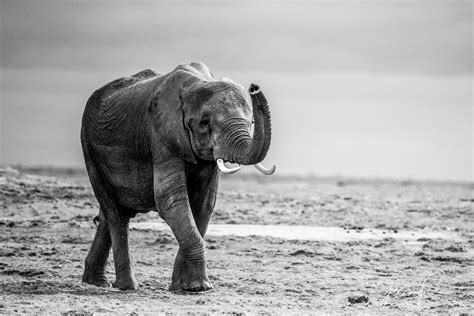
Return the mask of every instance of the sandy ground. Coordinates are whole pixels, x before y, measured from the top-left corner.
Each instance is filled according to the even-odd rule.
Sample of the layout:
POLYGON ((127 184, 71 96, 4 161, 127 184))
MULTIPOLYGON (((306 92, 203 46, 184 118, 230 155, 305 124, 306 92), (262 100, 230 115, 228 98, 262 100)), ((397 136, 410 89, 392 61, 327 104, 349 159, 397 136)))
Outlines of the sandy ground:
MULTIPOLYGON (((281 177, 265 177, 258 175, 222 176, 218 202, 211 224, 268 224, 334 226, 355 230, 362 228, 388 229, 395 232, 403 230, 456 232, 462 239, 458 241, 426 238, 409 243, 392 238, 344 242, 289 240, 267 237, 210 236, 206 238, 209 275, 215 290, 203 293, 172 293, 167 291, 177 244, 170 233, 135 229, 131 233, 131 248, 140 289, 134 292, 121 292, 112 288, 99 288, 81 284, 83 263, 95 231, 92 219, 99 211, 87 179, 82 172, 61 172, 49 170, 28 170, 41 175, 27 175, 6 167, 0 167, 0 313, 107 313, 111 312, 132 313, 160 312, 235 313, 340 312, 401 313, 424 312, 474 312, 474 236, 473 185, 466 184, 418 183, 409 181, 395 182, 375 180, 312 179, 281 177), (47 177, 43 174, 53 174, 58 177, 47 177)), ((159 221, 157 213, 136 216, 135 221, 159 221)), ((110 258, 108 270, 109 280, 114 281, 113 262, 110 258)))

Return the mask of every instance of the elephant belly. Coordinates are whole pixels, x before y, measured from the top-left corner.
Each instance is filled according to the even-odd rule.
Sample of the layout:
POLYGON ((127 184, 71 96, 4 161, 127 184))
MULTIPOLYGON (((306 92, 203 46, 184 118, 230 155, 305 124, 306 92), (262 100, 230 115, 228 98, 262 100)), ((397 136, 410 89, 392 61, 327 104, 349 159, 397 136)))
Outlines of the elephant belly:
POLYGON ((147 212, 156 209, 154 197, 152 174, 150 174, 151 178, 145 177, 136 178, 134 177, 126 177, 114 180, 113 186, 116 188, 117 198, 120 205, 126 208, 134 210, 137 212, 147 212))
POLYGON ((106 180, 112 189, 113 195, 119 204, 124 207, 139 212, 145 212, 156 209, 154 197, 153 180, 153 168, 151 163, 136 162, 127 157, 120 157, 109 153, 106 160, 100 165, 106 180))

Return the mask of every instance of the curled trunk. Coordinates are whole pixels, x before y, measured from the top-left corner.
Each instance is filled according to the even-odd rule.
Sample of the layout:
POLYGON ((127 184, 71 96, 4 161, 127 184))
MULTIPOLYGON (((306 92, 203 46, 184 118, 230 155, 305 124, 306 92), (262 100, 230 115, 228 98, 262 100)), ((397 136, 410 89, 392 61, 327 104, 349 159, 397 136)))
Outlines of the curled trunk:
POLYGON ((218 141, 220 145, 216 152, 216 157, 225 160, 245 165, 253 165, 262 161, 265 157, 269 148, 271 140, 271 118, 268 103, 265 97, 257 85, 252 84, 249 89, 252 101, 254 128, 253 137, 250 133, 248 120, 242 118, 234 117, 230 118, 222 123, 221 128, 223 132, 218 141))
POLYGON ((249 89, 252 101, 254 124, 254 132, 253 137, 247 148, 243 158, 243 164, 249 165, 259 163, 265 158, 269 148, 271 140, 271 117, 268 102, 258 86, 252 83, 249 89))

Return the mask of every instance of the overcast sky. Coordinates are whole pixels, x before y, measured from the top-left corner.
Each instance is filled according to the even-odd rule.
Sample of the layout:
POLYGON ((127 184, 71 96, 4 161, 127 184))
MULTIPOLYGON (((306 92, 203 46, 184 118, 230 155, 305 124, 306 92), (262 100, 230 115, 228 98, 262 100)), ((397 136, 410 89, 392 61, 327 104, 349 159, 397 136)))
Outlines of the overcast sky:
POLYGON ((80 119, 84 104, 91 92, 108 81, 147 68, 166 73, 177 64, 196 60, 205 62, 218 77, 229 77, 245 85, 258 81, 272 104, 274 132, 273 142, 267 162, 277 162, 281 173, 304 174, 307 167, 312 174, 329 175, 333 174, 406 178, 458 179, 469 180, 472 175, 472 1, 276 1, 0 1, 0 43, 1 97, 0 162, 39 165, 82 166, 82 160, 78 138, 80 119))
POLYGON ((472 59, 471 48, 472 2, 451 0, 441 1, 207 1, 62 1, 2 1, 2 48, 2 66, 24 68, 87 69, 160 65, 169 66, 190 58, 207 59, 217 67, 255 70, 263 69, 274 72, 287 71, 319 72, 324 71, 339 71, 388 72, 426 74, 470 74, 472 59))

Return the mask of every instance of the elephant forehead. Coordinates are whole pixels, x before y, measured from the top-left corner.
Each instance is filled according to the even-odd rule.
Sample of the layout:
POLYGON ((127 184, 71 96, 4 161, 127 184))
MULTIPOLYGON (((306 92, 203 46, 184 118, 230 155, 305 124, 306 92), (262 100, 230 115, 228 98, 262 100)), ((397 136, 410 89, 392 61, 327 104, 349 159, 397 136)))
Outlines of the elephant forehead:
POLYGON ((186 97, 186 102, 193 111, 219 113, 232 114, 245 117, 252 113, 249 103, 244 94, 245 92, 234 83, 222 82, 205 82, 207 83, 197 85, 190 90, 186 97))
POLYGON ((212 93, 214 94, 205 102, 216 109, 226 109, 230 110, 238 108, 250 110, 250 106, 246 99, 239 90, 233 89, 227 89, 212 93))
POLYGON ((243 98, 234 98, 228 95, 227 95, 221 97, 211 98, 207 103, 206 109, 207 107, 209 111, 216 113, 216 117, 218 120, 222 120, 231 116, 235 116, 245 118, 251 120, 251 108, 243 98))

